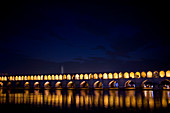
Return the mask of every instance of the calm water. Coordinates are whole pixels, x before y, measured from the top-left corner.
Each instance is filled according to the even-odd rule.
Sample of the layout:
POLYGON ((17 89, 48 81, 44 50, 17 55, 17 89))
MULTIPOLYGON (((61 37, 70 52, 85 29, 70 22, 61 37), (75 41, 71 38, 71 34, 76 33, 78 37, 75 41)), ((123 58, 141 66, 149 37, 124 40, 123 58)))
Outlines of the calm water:
POLYGON ((94 110, 110 112, 119 111, 117 112, 131 111, 135 112, 144 111, 150 112, 159 111, 168 111, 170 108, 170 91, 160 90, 156 91, 148 90, 6 90, 0 89, 0 107, 6 107, 10 109, 10 107, 15 106, 19 109, 12 109, 16 110, 20 110, 23 106, 29 106, 24 109, 28 109, 31 108, 32 110, 39 109, 43 110, 45 109, 48 111, 53 111, 51 110, 58 111, 56 110, 62 111, 66 110, 70 111, 72 110, 77 111, 81 110, 82 111, 94 111, 94 110))

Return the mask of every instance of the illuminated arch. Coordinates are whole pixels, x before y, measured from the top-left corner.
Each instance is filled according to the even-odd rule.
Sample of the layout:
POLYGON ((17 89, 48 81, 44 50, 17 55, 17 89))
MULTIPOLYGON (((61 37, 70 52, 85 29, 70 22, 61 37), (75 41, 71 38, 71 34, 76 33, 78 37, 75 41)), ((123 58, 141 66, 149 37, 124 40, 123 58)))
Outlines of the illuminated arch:
POLYGON ((48 80, 51 80, 51 75, 48 75, 48 80))
POLYGON ((135 78, 140 78, 140 72, 136 72, 135 74, 135 78))
POLYGON ((103 86, 102 82, 98 81, 97 80, 94 84, 94 88, 102 88, 103 86))
POLYGON ((167 71, 166 72, 166 77, 170 77, 170 70, 169 70, 167 71))
POLYGON ((85 74, 84 76, 84 80, 85 78, 87 81, 88 77, 88 74, 85 74))
POLYGON ((22 77, 20 76, 19 75, 18 80, 22 80, 22 77))
POLYGON ((75 80, 79 80, 80 76, 79 78, 79 74, 76 74, 75 76, 75 80))
POLYGON ((50 88, 50 83, 48 81, 44 83, 44 88, 50 88))
POLYGON ((135 87, 135 83, 130 80, 129 80, 125 83, 125 87, 135 87))
POLYGON ((163 89, 170 89, 170 80, 166 79, 162 81, 161 81, 160 85, 161 85, 163 89))
POLYGON ((42 74, 40 80, 43 80, 44 76, 42 74))
POLYGON ((103 77, 103 76, 100 72, 99 74, 99 79, 102 79, 103 77))
POLYGON ((144 72, 141 72, 141 77, 144 78, 146 77, 146 72, 142 71, 144 72))
POLYGON ((28 74, 27 80, 30 80, 30 76, 28 74))
POLYGON ((57 82, 55 85, 56 88, 62 88, 62 83, 61 82, 57 82))
POLYGON ((17 88, 21 86, 20 82, 16 82, 16 88, 17 88))
POLYGON ((141 85, 143 88, 153 88, 153 83, 151 81, 145 80, 144 80, 141 85))
POLYGON ((66 81, 67 77, 64 73, 63 78, 64 81, 65 79, 66 81))
POLYGON ((58 75, 55 75, 55 80, 58 80, 58 75))
POLYGON ((0 83, 0 87, 3 87, 3 83, 1 81, 0 83))
POLYGON ((124 78, 129 78, 129 73, 127 72, 124 73, 124 78))
POLYGON ((51 80, 55 80, 55 76, 53 74, 51 77, 51 80))
POLYGON ((41 78, 39 74, 37 77, 37 80, 41 80, 41 78))
POLYGON ((40 86, 39 82, 35 82, 34 84, 34 88, 39 88, 40 86))
POLYGON ((60 73, 59 78, 59 80, 62 80, 62 75, 60 73))
POLYGON ((83 74, 80 74, 80 80, 83 80, 83 74))
POLYGON ((75 84, 71 81, 67 84, 67 88, 75 88, 75 84))
POLYGON ((36 80, 37 80, 37 76, 35 74, 33 79, 36 80))
POLYGON ((160 77, 159 76, 159 72, 158 71, 154 71, 153 73, 153 77, 156 78, 160 77))
POLYGON ((118 79, 119 78, 118 73, 114 73, 114 79, 118 79))
POLYGON ((118 87, 118 83, 115 83, 117 82, 113 80, 113 82, 112 80, 109 84, 109 87, 112 88, 118 87))
POLYGON ((113 74, 111 73, 109 73, 108 76, 109 79, 113 79, 113 74))
POLYGON ((89 75, 89 79, 93 79, 93 74, 90 73, 89 75))
POLYGON ((71 80, 71 75, 69 73, 67 76, 67 80, 71 80))
POLYGON ((119 74, 119 78, 123 78, 123 73, 121 71, 119 74))
POLYGON ((160 71, 160 74, 159 72, 160 77, 165 77, 165 72, 164 71, 160 71))
POLYGON ((149 71, 147 73, 147 78, 152 78, 152 73, 153 72, 149 71))
POLYGON ((8 82, 7 85, 7 87, 12 87, 12 83, 10 82, 8 82))
POLYGON ((94 75, 94 79, 98 79, 98 76, 96 72, 94 75))
POLYGON ((46 74, 44 77, 44 80, 47 80, 48 79, 46 74))
POLYGON ((29 88, 30 86, 29 82, 25 82, 24 86, 25 88, 29 88))
POLYGON ((13 77, 11 75, 9 79, 11 82, 13 79, 13 77))
POLYGON ((34 76, 32 74, 30 79, 33 80, 34 80, 34 76))
POLYGON ((135 75, 134 72, 130 72, 130 78, 134 78, 135 75))
POLYGON ((80 87, 83 88, 88 88, 89 86, 89 85, 86 81, 82 81, 84 82, 81 82, 80 87))
MULTIPOLYGON (((18 76, 15 76, 15 80, 17 81, 18 80, 18 76)), ((2 78, 3 80, 3 77, 2 78)))
POLYGON ((103 75, 103 79, 108 79, 107 73, 104 73, 103 75))

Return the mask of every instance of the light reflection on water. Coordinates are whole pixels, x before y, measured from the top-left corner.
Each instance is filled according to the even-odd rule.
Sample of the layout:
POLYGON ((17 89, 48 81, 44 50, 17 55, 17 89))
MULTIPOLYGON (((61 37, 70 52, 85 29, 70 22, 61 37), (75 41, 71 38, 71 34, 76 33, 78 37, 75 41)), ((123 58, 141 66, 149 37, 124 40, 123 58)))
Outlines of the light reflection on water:
POLYGON ((128 108, 147 109, 151 109, 151 110, 159 108, 164 108, 168 107, 169 104, 170 106, 170 91, 166 91, 166 90, 162 91, 142 90, 143 91, 129 90, 122 91, 116 90, 57 90, 53 91, 47 90, 36 90, 32 91, 28 90, 13 91, 9 90, 7 91, 3 91, 3 89, 0 89, 0 104, 4 104, 6 103, 13 104, 11 103, 18 104, 30 104, 35 106, 39 106, 48 105, 53 107, 57 107, 62 109, 65 108, 72 108, 72 107, 76 108, 85 109, 87 110, 93 108, 102 108, 111 109, 128 108))

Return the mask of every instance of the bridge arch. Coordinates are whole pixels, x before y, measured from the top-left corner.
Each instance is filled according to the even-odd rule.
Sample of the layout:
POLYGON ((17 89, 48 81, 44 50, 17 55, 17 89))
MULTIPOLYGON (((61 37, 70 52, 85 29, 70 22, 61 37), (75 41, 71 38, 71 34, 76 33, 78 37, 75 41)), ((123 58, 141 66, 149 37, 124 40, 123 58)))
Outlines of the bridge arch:
POLYGON ((71 80, 71 75, 69 73, 67 76, 67 80, 71 80))
POLYGON ((129 73, 127 72, 124 73, 124 78, 129 78, 129 73))
POLYGON ((114 75, 114 79, 118 79, 119 78, 118 73, 115 72, 114 75))
POLYGON ((30 86, 29 82, 25 82, 24 86, 25 88, 29 88, 30 86))
POLYGON ((160 77, 165 77, 165 72, 164 71, 160 71, 159 74, 160 77))
POLYGON ((153 72, 149 71, 147 73, 147 78, 152 78, 152 73, 153 72))
POLYGON ((162 81, 161 81, 160 85, 164 88, 162 89, 170 89, 170 80, 166 79, 162 81))
POLYGON ((57 88, 62 88, 62 83, 60 81, 56 83, 55 86, 57 88))
POLYGON ((16 82, 16 88, 21 87, 21 86, 20 82, 16 82))
POLYGON ((135 83, 133 81, 129 80, 125 82, 125 87, 135 87, 135 83))
POLYGON ((130 78, 134 78, 135 75, 134 72, 130 72, 130 78))
POLYGON ((153 83, 152 82, 148 80, 144 80, 141 85, 143 88, 153 88, 153 83))
POLYGON ((79 78, 79 74, 76 74, 75 76, 75 80, 79 80, 80 76, 79 78))
POLYGON ((141 72, 141 77, 144 78, 146 77, 146 72, 142 71, 144 72, 141 72))
POLYGON ((12 83, 10 82, 8 82, 7 85, 7 87, 12 87, 12 83))
POLYGON ((109 84, 109 88, 113 88, 118 87, 118 83, 117 82, 113 80, 113 82, 112 80, 109 84))
POLYGON ((35 82, 34 84, 34 88, 39 88, 40 86, 39 82, 35 82))
POLYGON ((0 83, 0 87, 3 87, 3 83, 1 81, 0 83))
POLYGON ((167 71, 166 72, 166 77, 170 77, 170 70, 169 70, 167 71))
POLYGON ((94 75, 94 79, 98 79, 98 76, 96 72, 94 75))
POLYGON ((81 81, 80 88, 88 88, 89 86, 89 85, 86 81, 83 81, 82 83, 81 81))
POLYGON ((103 86, 102 82, 98 81, 97 80, 94 84, 94 88, 102 88, 103 86))
POLYGON ((75 84, 71 81, 67 84, 67 88, 75 88, 75 84))
POLYGON ((140 72, 136 72, 135 74, 135 78, 140 78, 140 72))
POLYGON ((159 75, 158 71, 154 71, 153 73, 153 77, 156 78, 160 77, 159 76, 159 75))
POLYGON ((89 79, 93 79, 93 74, 90 73, 89 75, 89 79))
POLYGON ((50 88, 51 87, 50 82, 48 82, 48 81, 44 83, 44 88, 50 88))

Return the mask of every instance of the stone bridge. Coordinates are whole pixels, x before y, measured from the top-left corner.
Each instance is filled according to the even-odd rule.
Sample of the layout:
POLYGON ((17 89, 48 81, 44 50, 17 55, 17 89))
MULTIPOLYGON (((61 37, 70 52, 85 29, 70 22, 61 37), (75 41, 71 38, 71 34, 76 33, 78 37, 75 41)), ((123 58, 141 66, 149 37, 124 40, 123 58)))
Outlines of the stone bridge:
POLYGON ((144 87, 146 83, 152 84, 152 87, 157 89, 158 88, 162 88, 162 85, 170 85, 170 70, 167 71, 159 71, 150 72, 152 71, 144 72, 135 72, 137 73, 131 72, 127 73, 129 72, 121 73, 123 72, 117 73, 100 73, 80 74, 62 74, 56 75, 58 74, 40 75, 41 74, 35 75, 1 75, 0 78, 0 86, 6 88, 59 88, 57 89, 66 88, 121 88, 127 88, 129 87, 140 88, 144 87))

